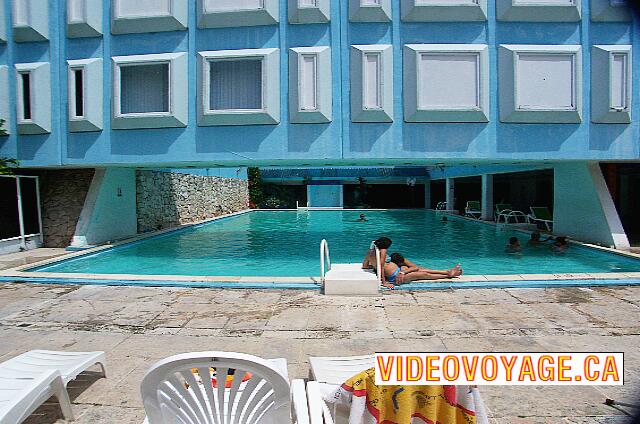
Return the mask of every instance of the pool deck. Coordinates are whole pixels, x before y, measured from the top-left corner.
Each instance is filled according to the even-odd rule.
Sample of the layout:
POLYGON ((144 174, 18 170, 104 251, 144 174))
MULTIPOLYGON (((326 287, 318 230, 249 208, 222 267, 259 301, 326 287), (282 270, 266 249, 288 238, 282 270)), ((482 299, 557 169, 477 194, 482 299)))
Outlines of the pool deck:
MULTIPOLYGON (((226 350, 250 353, 265 357, 287 357, 290 378, 307 377, 309 356, 358 355, 387 350, 430 351, 623 351, 625 355, 625 385, 613 387, 485 387, 480 389, 496 424, 557 423, 626 423, 624 412, 602 404, 606 397, 629 403, 635 403, 640 395, 640 287, 588 288, 450 290, 385 293, 376 297, 329 297, 309 290, 244 290, 56 285, 0 283, 0 362, 29 349, 88 350, 105 350, 109 361, 109 377, 98 379, 94 373, 85 373, 70 387, 78 424, 95 423, 141 423, 144 415, 139 394, 139 383, 148 368, 157 360, 181 352, 208 350, 226 350)), ((26 422, 30 424, 63 423, 56 405, 46 405, 26 422)))

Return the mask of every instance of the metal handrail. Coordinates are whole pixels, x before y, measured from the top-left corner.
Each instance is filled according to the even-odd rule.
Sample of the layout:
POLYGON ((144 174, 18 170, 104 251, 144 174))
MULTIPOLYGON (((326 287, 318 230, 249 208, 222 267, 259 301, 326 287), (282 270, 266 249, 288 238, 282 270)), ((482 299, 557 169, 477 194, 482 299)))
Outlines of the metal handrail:
POLYGON ((327 240, 323 239, 320 244, 320 260, 321 280, 324 284, 325 276, 325 259, 327 264, 327 271, 331 270, 331 264, 329 250, 327 240))
POLYGON ((376 265, 377 265, 376 269, 376 273, 379 285, 382 284, 382 280, 381 273, 384 272, 381 267, 380 254, 380 252, 377 246, 377 245, 374 244, 376 257, 376 265))

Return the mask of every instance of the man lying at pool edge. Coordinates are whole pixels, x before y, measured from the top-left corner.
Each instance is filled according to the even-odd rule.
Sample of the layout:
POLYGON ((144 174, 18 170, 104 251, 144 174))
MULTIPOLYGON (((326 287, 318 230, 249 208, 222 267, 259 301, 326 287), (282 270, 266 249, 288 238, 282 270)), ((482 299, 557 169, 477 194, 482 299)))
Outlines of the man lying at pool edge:
POLYGON ((448 270, 434 270, 420 267, 407 259, 400 253, 392 253, 390 262, 384 265, 383 286, 387 288, 393 289, 395 285, 421 280, 437 280, 454 278, 459 276, 464 272, 459 264, 448 270))

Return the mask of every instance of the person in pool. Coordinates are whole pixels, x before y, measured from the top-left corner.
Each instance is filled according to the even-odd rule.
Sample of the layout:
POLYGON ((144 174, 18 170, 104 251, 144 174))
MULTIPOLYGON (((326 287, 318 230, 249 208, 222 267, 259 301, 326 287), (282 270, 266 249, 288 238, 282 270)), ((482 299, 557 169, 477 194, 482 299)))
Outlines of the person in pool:
POLYGON ((517 254, 522 253, 522 248, 519 239, 516 237, 511 237, 509 240, 509 245, 508 243, 505 247, 505 252, 509 254, 517 254))
POLYGON ((531 234, 530 239, 527 243, 528 246, 539 246, 553 239, 552 237, 548 237, 542 241, 540 232, 536 231, 531 234))
POLYGON ((356 221, 360 222, 364 222, 368 221, 365 214, 363 213, 359 215, 359 219, 356 221))
POLYGON ((420 267, 407 259, 401 254, 396 252, 391 255, 391 259, 389 263, 384 266, 386 282, 391 283, 384 286, 392 289, 394 284, 398 285, 404 283, 419 280, 437 280, 454 278, 460 276, 463 272, 460 263, 448 270, 434 270, 420 267))
POLYGON ((568 237, 562 236, 558 237, 556 237, 554 242, 551 246, 551 250, 555 253, 557 254, 561 254, 565 253, 569 246, 567 238, 568 237))
MULTIPOLYGON (((362 269, 372 269, 377 271, 376 248, 377 246, 379 252, 380 263, 384 269, 384 265, 387 261, 387 256, 388 250, 392 243, 390 239, 386 237, 381 237, 376 240, 372 242, 366 254, 362 264, 362 269)), ((383 272, 382 275, 383 285, 385 282, 385 277, 383 272)))

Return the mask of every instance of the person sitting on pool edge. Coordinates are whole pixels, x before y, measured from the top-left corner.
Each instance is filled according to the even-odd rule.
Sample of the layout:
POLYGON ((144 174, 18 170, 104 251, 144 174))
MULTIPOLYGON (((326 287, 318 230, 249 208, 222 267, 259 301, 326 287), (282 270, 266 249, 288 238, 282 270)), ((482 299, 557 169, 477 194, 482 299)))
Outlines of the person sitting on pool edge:
POLYGON ((380 255, 380 264, 383 265, 387 262, 387 256, 388 248, 391 246, 392 242, 389 238, 385 237, 381 237, 376 240, 372 242, 366 254, 362 264, 362 269, 372 269, 377 271, 377 265, 375 251, 376 253, 376 247, 378 248, 380 255))
POLYGON ((522 253, 522 248, 519 239, 516 237, 511 237, 509 240, 509 244, 505 246, 505 252, 509 254, 515 254, 522 253))
POLYGON ((532 233, 531 232, 530 240, 528 240, 527 245, 530 246, 538 246, 550 241, 554 239, 552 237, 548 237, 542 241, 540 232, 536 231, 532 233))
MULTIPOLYGON (((437 280, 454 278, 460 276, 463 272, 460 263, 448 270, 433 270, 420 267, 407 259, 401 254, 396 252, 391 255, 391 260, 384 268, 386 281, 397 285, 413 281, 422 280, 437 280)), ((382 284, 388 288, 392 288, 393 284, 382 284)))

